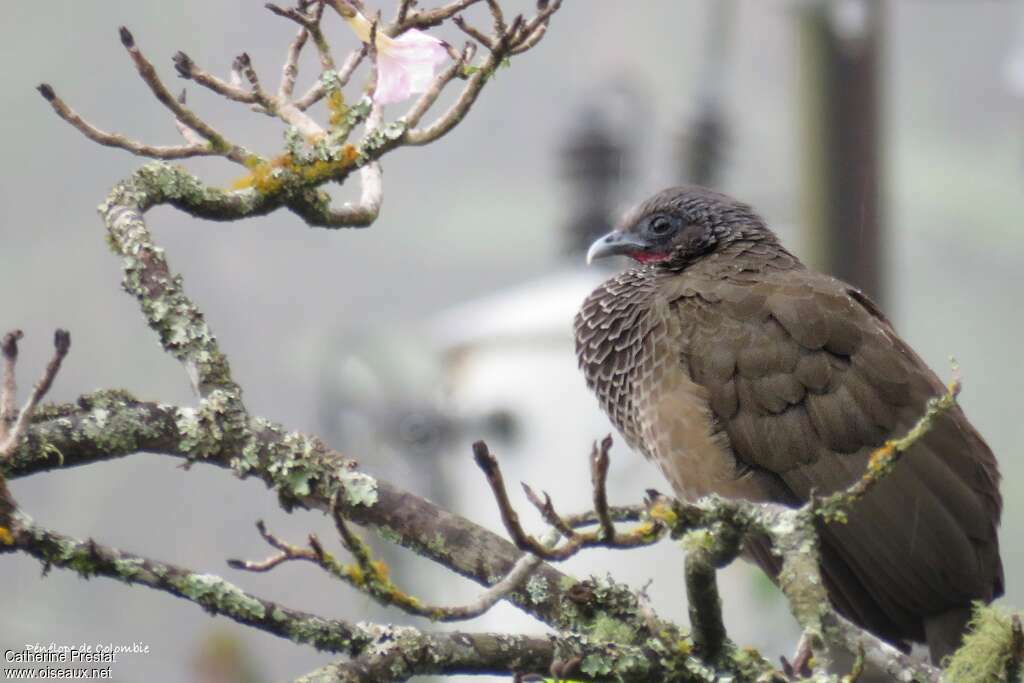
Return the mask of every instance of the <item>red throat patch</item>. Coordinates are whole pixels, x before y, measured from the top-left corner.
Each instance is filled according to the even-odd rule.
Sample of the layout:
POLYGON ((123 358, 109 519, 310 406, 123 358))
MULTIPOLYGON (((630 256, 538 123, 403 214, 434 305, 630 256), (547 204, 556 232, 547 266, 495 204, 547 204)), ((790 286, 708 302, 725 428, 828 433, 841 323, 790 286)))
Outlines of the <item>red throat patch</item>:
POLYGON ((630 257, 640 263, 646 264, 649 263, 656 263, 666 261, 670 258, 670 254, 666 252, 643 252, 639 251, 629 254, 630 257))

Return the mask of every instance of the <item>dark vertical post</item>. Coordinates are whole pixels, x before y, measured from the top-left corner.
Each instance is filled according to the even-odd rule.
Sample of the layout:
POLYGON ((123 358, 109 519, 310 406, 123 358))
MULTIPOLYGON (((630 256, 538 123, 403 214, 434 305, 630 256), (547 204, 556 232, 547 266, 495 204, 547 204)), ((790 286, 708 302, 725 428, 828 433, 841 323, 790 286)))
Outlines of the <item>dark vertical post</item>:
POLYGON ((717 0, 706 5, 708 23, 702 32, 703 54, 693 99, 695 103, 695 115, 678 137, 676 146, 677 151, 680 181, 714 188, 719 184, 725 147, 728 139, 728 126, 723 104, 725 88, 727 59, 729 55, 734 22, 735 6, 733 0, 717 0))
POLYGON ((809 232, 810 258, 813 265, 855 285, 877 300, 883 298, 883 232, 880 213, 880 128, 879 80, 882 9, 880 0, 846 0, 840 3, 826 2, 810 3, 799 15, 802 167, 803 222, 809 232))
POLYGON ((614 219, 613 213, 620 198, 622 184, 627 174, 625 145, 596 108, 587 108, 579 118, 579 127, 575 127, 561 152, 561 165, 568 187, 570 215, 566 229, 566 247, 570 254, 583 254, 593 241, 610 230, 614 219))

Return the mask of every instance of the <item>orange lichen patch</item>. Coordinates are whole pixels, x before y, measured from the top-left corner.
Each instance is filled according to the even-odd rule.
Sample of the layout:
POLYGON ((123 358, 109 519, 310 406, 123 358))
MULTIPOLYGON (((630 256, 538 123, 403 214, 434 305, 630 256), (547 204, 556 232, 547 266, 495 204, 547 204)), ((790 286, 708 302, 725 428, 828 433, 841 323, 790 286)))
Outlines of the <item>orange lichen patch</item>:
POLYGON ((7 545, 14 545, 14 538, 9 529, 0 525, 0 544, 7 545))
POLYGON ((280 177, 275 176, 274 172, 279 169, 289 169, 294 167, 294 162, 291 154, 287 153, 265 162, 246 163, 251 172, 235 181, 231 184, 232 189, 239 190, 254 188, 264 193, 272 193, 278 191, 284 183, 280 177))
POLYGON ((329 114, 328 120, 331 127, 338 127, 344 122, 348 111, 343 95, 339 89, 335 89, 328 94, 325 99, 329 114))
POLYGON ((679 521, 678 516, 670 504, 662 500, 657 500, 648 510, 648 514, 651 519, 662 523, 671 528, 675 528, 679 521))
POLYGON ((292 169, 299 174, 305 183, 313 185, 318 184, 330 179, 337 172, 346 168, 355 162, 359 155, 358 151, 352 144, 347 144, 342 148, 341 159, 327 161, 317 160, 307 165, 293 167, 292 169))
POLYGON ((386 563, 380 560, 376 560, 371 563, 377 578, 382 581, 388 581, 390 570, 386 563))
POLYGON ((365 576, 362 570, 358 565, 351 564, 349 565, 345 565, 342 569, 342 574, 352 582, 356 586, 364 586, 365 576))
POLYGON ((868 470, 874 472, 887 466, 895 454, 896 449, 894 443, 890 441, 873 452, 870 456, 868 470))
POLYGON ((316 185, 331 179, 337 173, 353 164, 359 158, 359 152, 353 145, 347 144, 342 148, 340 158, 335 160, 316 160, 307 164, 297 164, 290 152, 274 158, 268 162, 251 164, 251 172, 231 184, 232 189, 239 190, 253 188, 265 194, 273 194, 280 191, 289 181, 294 182, 297 178, 303 185, 316 185))

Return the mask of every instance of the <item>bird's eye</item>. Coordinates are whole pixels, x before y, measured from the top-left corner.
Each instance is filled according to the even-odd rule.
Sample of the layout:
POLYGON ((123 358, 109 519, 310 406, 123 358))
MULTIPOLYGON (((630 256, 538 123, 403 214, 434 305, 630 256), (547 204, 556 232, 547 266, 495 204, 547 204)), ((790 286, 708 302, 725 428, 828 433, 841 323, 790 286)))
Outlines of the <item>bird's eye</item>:
POLYGON ((649 228, 651 233, 655 235, 662 236, 667 234, 672 230, 673 222, 666 216, 655 216, 650 222, 649 228))

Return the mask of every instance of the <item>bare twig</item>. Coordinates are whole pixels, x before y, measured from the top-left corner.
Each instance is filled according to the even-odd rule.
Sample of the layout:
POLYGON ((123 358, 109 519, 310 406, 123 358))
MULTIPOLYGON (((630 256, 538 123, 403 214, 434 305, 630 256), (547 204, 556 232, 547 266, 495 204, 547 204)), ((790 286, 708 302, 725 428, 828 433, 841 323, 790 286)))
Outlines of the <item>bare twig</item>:
POLYGON ((396 18, 394 23, 399 25, 405 21, 410 11, 416 4, 416 0, 400 0, 396 14, 396 18))
POLYGON ((335 64, 330 47, 325 38, 320 26, 324 4, 320 2, 312 4, 313 14, 309 15, 295 8, 283 8, 273 3, 266 3, 265 7, 276 15, 292 20, 304 28, 312 39, 317 49, 322 70, 335 70, 335 64))
POLYGON ((519 54, 532 48, 542 39, 546 32, 551 17, 561 8, 562 0, 553 0, 543 7, 534 18, 521 24, 517 29, 510 44, 510 54, 519 54))
POLYGON ((278 101, 288 101, 292 96, 298 73, 298 65, 302 50, 308 41, 309 33, 305 27, 301 27, 289 46, 284 64, 282 68, 282 76, 278 91, 278 101))
POLYGON ((17 397, 16 366, 18 354, 18 343, 24 333, 20 330, 13 330, 4 336, 0 345, 4 360, 2 394, 0 394, 0 443, 6 442, 9 430, 17 419, 16 395, 17 397))
MULTIPOLYGON (((362 47, 351 52, 337 72, 337 85, 342 88, 347 85, 352 75, 367 54, 367 46, 362 44, 362 47)), ((323 98, 326 92, 322 80, 317 80, 306 93, 294 102, 295 107, 304 111, 318 102, 323 98)))
POLYGON ((250 56, 246 51, 237 56, 233 63, 233 67, 242 73, 250 85, 250 91, 254 101, 260 105, 263 109, 271 113, 275 111, 277 107, 277 103, 275 99, 267 95, 262 88, 257 74, 252 64, 250 56))
POLYGON ((499 36, 504 35, 507 31, 507 26, 505 22, 503 10, 497 0, 486 0, 490 12, 492 16, 494 35, 499 36))
POLYGON ((241 147, 230 142, 220 133, 179 102, 169 91, 160 79, 154 67, 145 57, 137 46, 133 36, 127 28, 122 26, 120 30, 121 41, 135 65, 138 72, 158 101, 171 111, 177 119, 207 140, 212 148, 222 156, 243 165, 255 158, 253 154, 241 147))
POLYGON ((456 0, 437 8, 408 12, 404 20, 388 27, 386 33, 391 36, 397 35, 411 28, 426 28, 438 25, 447 19, 463 11, 482 0, 456 0))
POLYGON ((204 156, 222 156, 221 152, 216 151, 211 145, 205 142, 201 145, 157 146, 147 145, 120 134, 108 133, 97 128, 83 119, 60 98, 49 84, 40 84, 37 89, 50 104, 56 114, 92 141, 104 146, 119 148, 136 155, 155 159, 170 160, 204 156))
POLYGON ((611 544, 615 544, 615 528, 609 516, 606 486, 607 476, 610 462, 609 451, 612 445, 612 439, 609 434, 601 441, 600 448, 595 441, 592 449, 591 460, 591 480, 593 491, 594 510, 598 517, 603 540, 611 544))
POLYGON ((458 16, 453 19, 453 23, 461 30, 469 36, 490 50, 494 50, 494 42, 491 37, 479 29, 470 24, 465 18, 458 16))
POLYGON ((230 100, 246 104, 256 104, 257 100, 253 93, 240 87, 224 81, 198 67, 195 63, 186 53, 179 51, 173 57, 175 68, 181 78, 193 81, 217 94, 230 100))
POLYGON ((529 501, 536 507, 546 522, 561 534, 565 538, 571 541, 575 539, 577 535, 572 526, 555 511, 551 498, 547 492, 543 492, 544 497, 543 502, 526 483, 521 483, 529 501))
MULTIPOLYGON (((561 561, 569 558, 584 548, 593 547, 626 548, 652 544, 660 540, 665 529, 659 522, 647 522, 624 534, 613 533, 608 537, 604 528, 605 520, 610 520, 610 512, 606 505, 603 515, 594 514, 602 528, 597 532, 572 533, 566 535, 566 542, 559 546, 549 547, 524 531, 519 521, 518 515, 509 499, 498 462, 482 440, 473 444, 474 459, 486 476, 498 506, 504 526, 517 547, 549 561, 561 561)), ((531 500, 546 518, 555 514, 552 505, 540 504, 534 493, 531 500)), ((559 519, 551 526, 560 531, 574 525, 563 519, 559 519)), ((595 488, 604 486, 604 482, 595 482, 595 488)))
POLYGON ((351 553, 356 562, 355 566, 343 565, 329 554, 315 535, 309 535, 309 547, 300 547, 283 541, 268 531, 262 520, 257 522, 257 529, 265 541, 280 552, 261 561, 227 560, 232 568, 254 572, 267 572, 288 561, 300 560, 314 563, 329 573, 386 605, 396 606, 407 613, 437 621, 451 622, 476 618, 492 608, 499 601, 518 589, 526 579, 540 565, 540 558, 527 554, 522 556, 505 576, 469 604, 454 606, 437 606, 429 605, 399 590, 388 576, 387 568, 381 563, 374 560, 366 543, 353 532, 345 521, 336 503, 332 508, 332 515, 343 546, 351 553))
POLYGON ((316 25, 316 18, 306 14, 302 11, 296 8, 288 7, 282 7, 274 3, 266 3, 264 6, 275 15, 288 19, 298 24, 309 31, 316 25))
MULTIPOLYGON (((252 67, 250 57, 244 53, 234 60, 232 71, 232 83, 228 83, 202 70, 184 52, 178 52, 174 58, 176 67, 183 78, 190 79, 230 100, 252 105, 255 111, 271 116, 275 115, 287 124, 295 126, 308 140, 324 134, 324 130, 319 124, 289 101, 290 91, 285 96, 272 97, 261 89, 257 75, 252 67), (242 88, 240 83, 244 75, 252 85, 250 90, 242 88)), ((297 73, 297 65, 289 72, 290 67, 287 63, 284 68, 286 73, 297 73)), ((176 120, 180 129, 187 126, 176 120)), ((300 29, 300 35, 306 35, 305 29, 300 29)), ((287 86, 288 82, 283 82, 282 87, 287 86)), ((289 88, 295 84, 293 79, 289 88)), ((216 154, 211 150, 210 154, 216 154)))
MULTIPOLYGON (((186 143, 190 145, 199 147, 207 145, 206 141, 201 138, 197 133, 179 120, 175 119, 175 124, 186 143)), ((178 96, 179 103, 183 105, 187 102, 187 92, 184 88, 178 96)))
MULTIPOLYGON (((4 441, 0 442, 0 459, 8 457, 17 446, 33 416, 35 409, 48 392, 70 348, 70 335, 66 330, 58 329, 54 335, 54 354, 47 366, 40 381, 36 384, 4 441)), ((20 331, 6 335, 4 339, 3 349, 6 367, 9 363, 12 379, 17 350, 15 342, 20 331), (12 340, 13 355, 9 355, 8 340, 12 340)), ((6 405, 9 398, 4 395, 4 412, 6 417, 6 405)), ((5 395, 7 389, 5 366, 5 395)))

